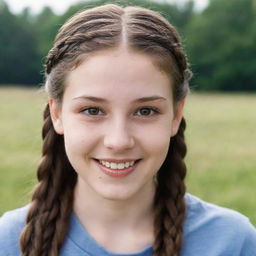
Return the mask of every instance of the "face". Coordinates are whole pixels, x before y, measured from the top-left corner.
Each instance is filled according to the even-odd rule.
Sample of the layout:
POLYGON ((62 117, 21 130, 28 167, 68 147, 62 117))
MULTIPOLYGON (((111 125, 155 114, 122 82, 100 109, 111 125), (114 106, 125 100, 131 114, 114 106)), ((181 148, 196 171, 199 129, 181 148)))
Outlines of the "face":
POLYGON ((149 56, 142 54, 122 49, 100 51, 88 58, 67 75, 66 86, 61 105, 51 99, 49 100, 52 119, 56 132, 64 135, 66 152, 70 162, 78 175, 78 182, 77 186, 87 194, 89 193, 112 200, 124 200, 137 196, 141 193, 154 189, 154 177, 165 159, 168 149, 171 136, 176 134, 182 115, 183 104, 179 104, 176 112, 174 113, 172 97, 171 82, 167 75, 156 67, 149 56))

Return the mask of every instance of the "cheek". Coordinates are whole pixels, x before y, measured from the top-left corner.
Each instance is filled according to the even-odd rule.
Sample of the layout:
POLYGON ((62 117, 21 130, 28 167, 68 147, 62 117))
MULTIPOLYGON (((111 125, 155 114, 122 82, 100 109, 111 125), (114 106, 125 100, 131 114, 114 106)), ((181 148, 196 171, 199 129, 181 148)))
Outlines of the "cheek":
POLYGON ((145 130, 141 132, 141 139, 143 136, 144 146, 144 147, 152 157, 155 157, 161 159, 160 161, 164 160, 168 150, 171 136, 171 129, 168 127, 164 125, 165 126, 155 126, 145 130))
POLYGON ((146 157, 148 161, 146 161, 147 165, 146 170, 148 174, 151 178, 152 177, 157 173, 165 160, 168 152, 170 141, 170 132, 166 130, 166 132, 157 132, 155 131, 150 133, 145 140, 144 149, 146 153, 146 157))
POLYGON ((94 147, 97 143, 99 137, 96 132, 92 133, 90 128, 85 126, 73 123, 73 125, 64 125, 64 136, 66 152, 67 152, 68 156, 71 155, 74 157, 78 156, 82 154, 86 157, 86 154, 89 154, 90 152, 94 147))
POLYGON ((161 165, 164 160, 165 160, 169 147, 170 142, 170 138, 169 133, 165 133, 167 134, 162 134, 155 137, 154 140, 154 145, 153 143, 151 147, 153 150, 152 152, 155 156, 156 163, 157 162, 161 165))

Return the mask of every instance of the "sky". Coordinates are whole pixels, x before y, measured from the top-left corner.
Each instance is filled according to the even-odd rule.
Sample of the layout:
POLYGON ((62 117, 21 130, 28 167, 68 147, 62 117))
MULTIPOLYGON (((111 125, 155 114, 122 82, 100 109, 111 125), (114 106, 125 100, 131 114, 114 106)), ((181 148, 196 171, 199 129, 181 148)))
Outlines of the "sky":
MULTIPOLYGON (((4 0, 8 5, 11 11, 16 14, 17 13, 21 12, 25 7, 30 7, 31 11, 36 14, 40 12, 44 6, 50 6, 55 13, 57 14, 61 14, 65 12, 68 8, 72 4, 85 1, 86 0, 33 0, 4 0)), ((202 9, 207 5, 208 1, 209 0, 194 0, 197 9, 202 9)), ((186 0, 156 0, 154 1, 161 2, 168 2, 172 3, 173 2, 177 3, 177 2, 181 3, 185 1, 186 0)))

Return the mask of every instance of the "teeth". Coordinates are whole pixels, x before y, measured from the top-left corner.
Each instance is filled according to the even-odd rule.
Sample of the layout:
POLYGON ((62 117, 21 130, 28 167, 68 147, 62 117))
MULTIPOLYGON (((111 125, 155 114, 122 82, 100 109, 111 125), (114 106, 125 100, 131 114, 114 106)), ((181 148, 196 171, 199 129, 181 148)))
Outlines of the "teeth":
POLYGON ((124 169, 134 165, 135 161, 128 162, 118 163, 103 161, 100 160, 100 163, 105 166, 111 169, 124 169))
POLYGON ((110 163, 110 168, 113 169, 117 169, 117 164, 115 163, 110 163))
POLYGON ((119 163, 117 166, 118 169, 124 169, 125 168, 125 164, 123 163, 119 163))

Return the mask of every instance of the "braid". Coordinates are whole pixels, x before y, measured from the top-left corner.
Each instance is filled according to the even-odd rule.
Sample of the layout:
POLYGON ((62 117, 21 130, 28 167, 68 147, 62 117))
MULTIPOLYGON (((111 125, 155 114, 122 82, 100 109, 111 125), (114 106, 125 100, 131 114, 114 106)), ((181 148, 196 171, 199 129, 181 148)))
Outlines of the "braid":
POLYGON ((22 256, 58 256, 60 248, 63 243, 68 229, 69 219, 72 210, 73 196, 73 191, 76 181, 76 175, 67 158, 64 149, 64 145, 63 136, 57 134, 54 130, 50 115, 49 106, 47 104, 44 114, 44 124, 42 133, 44 142, 43 144, 42 159, 37 172, 37 176, 39 182, 34 191, 32 198, 32 202, 28 213, 25 227, 20 238, 20 243, 22 254, 22 256))
POLYGON ((173 137, 171 139, 168 153, 166 159, 158 173, 157 181, 158 183, 155 198, 155 220, 154 224, 155 234, 155 241, 153 247, 153 256, 178 256, 183 242, 182 233, 182 228, 185 215, 185 200, 184 202, 185 188, 184 180, 186 173, 186 167, 183 160, 186 154, 186 145, 184 141, 184 132, 186 125, 184 118, 183 118, 180 125, 178 133, 173 137))
POLYGON ((49 74, 54 67, 64 59, 67 61, 71 62, 78 57, 77 56, 85 53, 113 47, 118 45, 119 40, 115 39, 120 37, 120 32, 122 28, 121 23, 121 16, 124 12, 121 8, 110 4, 107 13, 104 6, 99 6, 93 9, 78 13, 73 17, 70 18, 68 22, 63 25, 56 37, 54 47, 49 51, 46 62, 46 73, 49 74), (102 44, 103 40, 105 44, 102 44))

